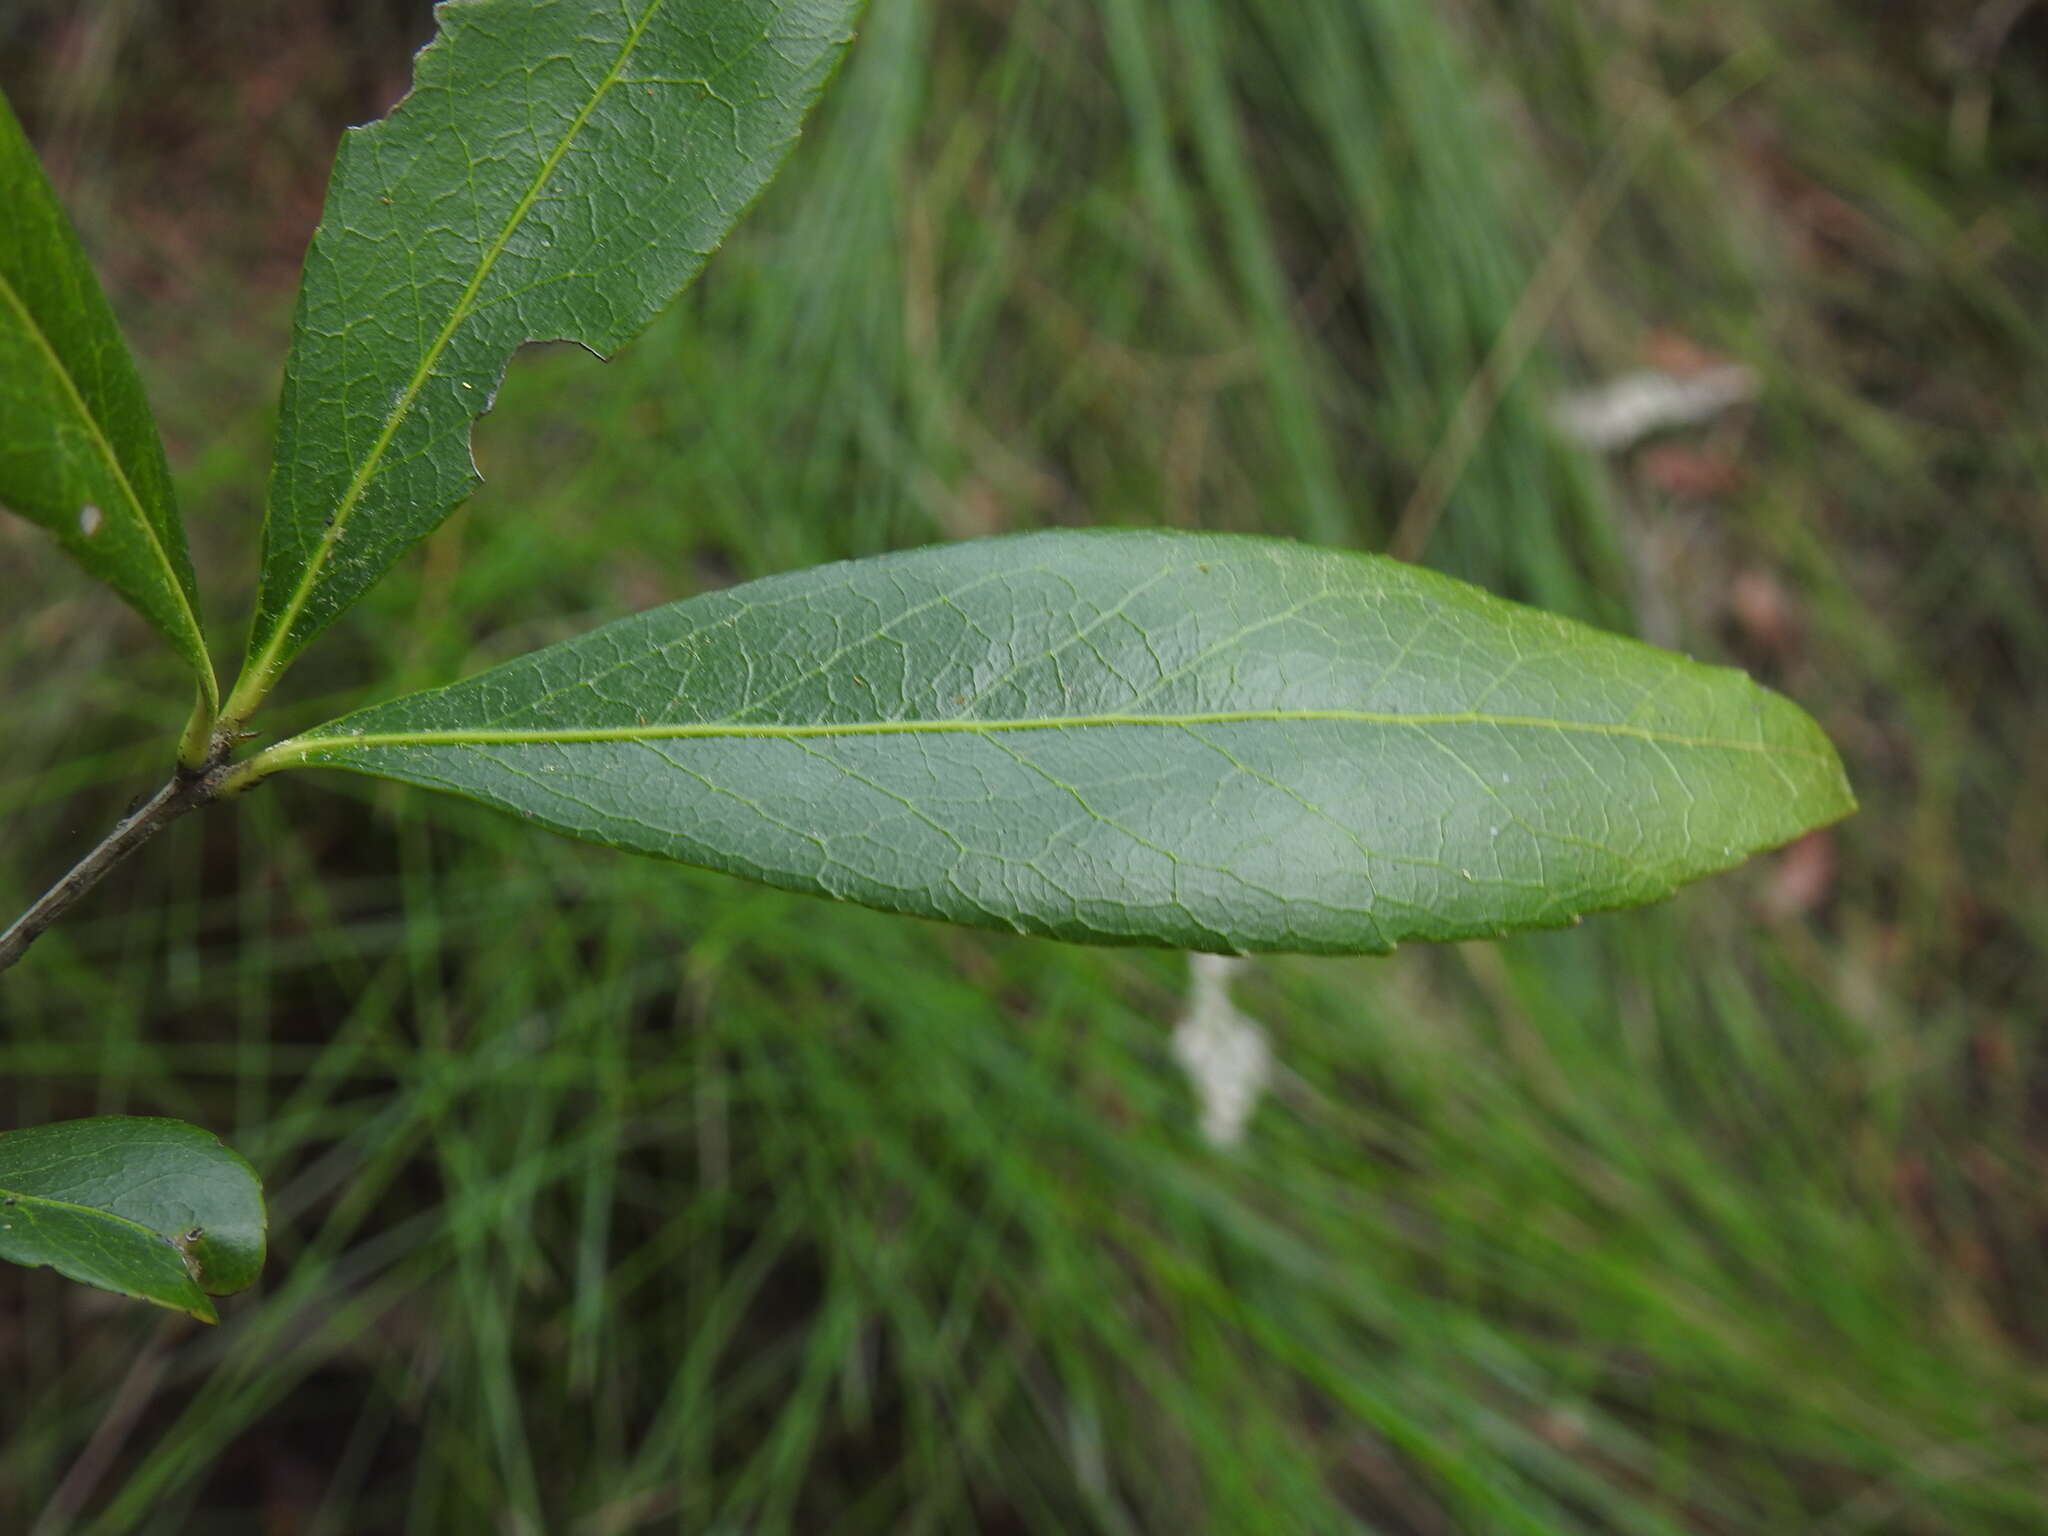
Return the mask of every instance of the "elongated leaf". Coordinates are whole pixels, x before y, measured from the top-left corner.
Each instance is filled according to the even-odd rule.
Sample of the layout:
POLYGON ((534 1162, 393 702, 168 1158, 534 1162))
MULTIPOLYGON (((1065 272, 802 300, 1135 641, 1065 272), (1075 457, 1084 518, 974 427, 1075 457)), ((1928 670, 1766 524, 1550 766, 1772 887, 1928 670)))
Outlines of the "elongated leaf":
POLYGON ((440 36, 417 57, 414 90, 385 120, 346 135, 306 268, 282 402, 258 615, 247 667, 228 712, 242 717, 291 657, 467 495, 478 479, 468 449, 470 422, 489 406, 512 350, 527 340, 573 339, 602 354, 629 339, 690 280, 776 169, 849 38, 856 0, 458 0, 439 6, 440 36))
POLYGON ((72 1279, 215 1321, 209 1295, 229 1295, 254 1283, 263 1263, 266 1221, 259 1181, 247 1162, 209 1133, 182 1122, 157 1118, 107 1117, 59 1123, 0 1134, 0 1259, 31 1266, 48 1265, 72 1279))
POLYGON ((199 626, 194 578, 162 447, 135 368, 87 259, 11 109, 0 96, 0 503, 45 528, 93 575, 108 583, 170 640, 196 672, 210 707, 216 700, 214 675, 199 626))
POLYGON ((1061 532, 961 544, 790 574, 649 611, 446 687, 364 710, 274 748, 251 771, 323 763, 458 793, 571 835, 904 912, 1075 939, 1237 950, 1378 951, 1406 938, 1448 939, 1565 923, 1581 912, 1650 900, 1854 808, 1835 752, 1807 715, 1746 678, 1500 600, 1449 579, 1383 559, 1226 535, 1061 532))

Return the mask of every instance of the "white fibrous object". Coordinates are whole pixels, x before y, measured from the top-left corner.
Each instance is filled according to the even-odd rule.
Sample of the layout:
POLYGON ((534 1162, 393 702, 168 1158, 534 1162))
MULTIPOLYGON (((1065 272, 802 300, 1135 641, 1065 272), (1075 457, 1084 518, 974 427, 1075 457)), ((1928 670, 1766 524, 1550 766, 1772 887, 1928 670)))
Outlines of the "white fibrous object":
POLYGON ((1229 977, 1246 963, 1243 959, 1209 954, 1191 954, 1189 1008, 1176 1025, 1171 1039, 1174 1056, 1187 1074, 1201 1107, 1201 1132, 1213 1146, 1230 1147, 1241 1143, 1247 1124, 1271 1078, 1274 1063, 1267 1036, 1259 1024, 1235 1009, 1228 992, 1229 977))
POLYGON ((1556 424, 1567 436, 1595 452, 1617 452, 1655 432, 1700 423, 1755 397, 1759 382, 1751 369, 1737 365, 1722 365, 1686 375, 1649 371, 1626 374, 1593 388, 1569 394, 1557 403, 1553 413, 1556 424))

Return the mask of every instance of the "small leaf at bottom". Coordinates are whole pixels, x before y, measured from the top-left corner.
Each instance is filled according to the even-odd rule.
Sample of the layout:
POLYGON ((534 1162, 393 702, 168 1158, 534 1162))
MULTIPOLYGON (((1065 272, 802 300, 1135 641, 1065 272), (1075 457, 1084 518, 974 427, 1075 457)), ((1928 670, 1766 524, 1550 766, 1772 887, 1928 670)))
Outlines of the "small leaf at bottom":
POLYGON ((47 1266, 72 1279, 214 1321, 209 1295, 227 1295, 253 1284, 263 1264, 266 1221, 259 1180, 248 1163, 207 1131, 175 1120, 105 1116, 0 1133, 0 1259, 30 1266, 47 1266))

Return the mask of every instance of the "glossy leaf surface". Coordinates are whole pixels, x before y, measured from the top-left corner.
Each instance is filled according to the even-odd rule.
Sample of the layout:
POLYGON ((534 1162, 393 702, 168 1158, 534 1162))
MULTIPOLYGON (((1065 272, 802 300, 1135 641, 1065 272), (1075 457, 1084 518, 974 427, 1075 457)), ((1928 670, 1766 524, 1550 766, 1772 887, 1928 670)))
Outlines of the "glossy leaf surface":
POLYGON ((1578 913, 1650 900, 1853 809, 1836 753, 1806 714, 1745 678, 1504 601, 1438 575, 1382 559, 1246 537, 1136 532, 1056 532, 948 546, 794 573, 655 609, 443 688, 361 711, 264 753, 255 770, 324 763, 454 792, 570 835, 903 912, 1074 939, 1236 950, 1380 951, 1403 939, 1451 939, 1568 922, 1578 913))
POLYGON ((469 451, 470 423, 488 408, 512 351, 527 340, 570 339, 603 354, 630 338, 693 277, 780 163, 851 34, 855 0, 455 0, 438 8, 440 35, 417 57, 413 92, 383 120, 345 135, 305 272, 281 404, 259 606, 246 670, 228 712, 244 715, 290 657, 466 497, 478 479, 469 451))
POLYGON ((167 1118, 103 1117, 41 1126, 0 1134, 0 1259, 28 1266, 48 1265, 69 1278, 214 1321, 209 1295, 231 1294, 252 1285, 261 1270, 265 1246, 265 1215, 260 1184, 248 1163, 205 1130, 167 1118))
POLYGON ((195 672, 211 705, 216 686, 198 621, 195 582, 163 450, 132 360, 81 246, 13 112, 0 96, 0 508, 10 509, 51 532, 68 554, 118 593, 166 636, 195 672))

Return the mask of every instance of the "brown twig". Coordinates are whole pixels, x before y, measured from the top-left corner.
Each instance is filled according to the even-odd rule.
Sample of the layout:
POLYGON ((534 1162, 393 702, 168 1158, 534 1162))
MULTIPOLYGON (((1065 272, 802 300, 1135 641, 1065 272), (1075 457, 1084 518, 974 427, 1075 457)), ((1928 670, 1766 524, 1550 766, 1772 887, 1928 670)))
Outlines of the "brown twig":
POLYGON ((149 799, 122 819, 112 831, 38 900, 0 934, 0 971, 6 970, 24 955, 33 942, 139 847, 179 817, 214 801, 229 768, 223 751, 216 751, 205 765, 195 770, 182 769, 149 799))

